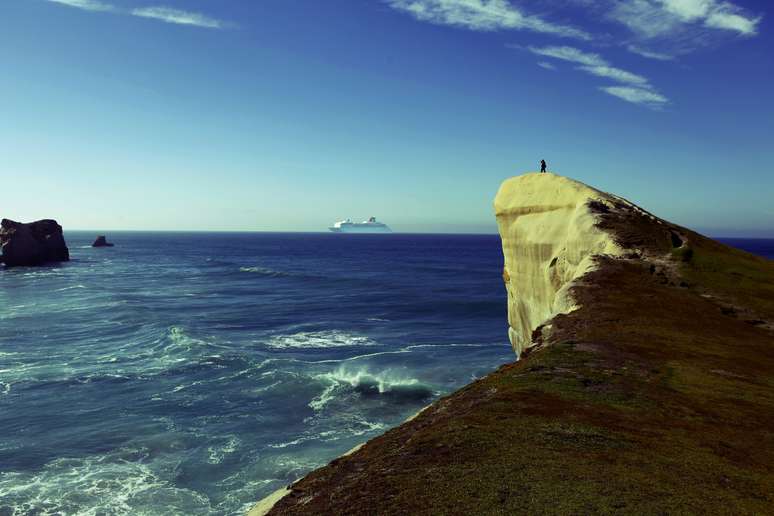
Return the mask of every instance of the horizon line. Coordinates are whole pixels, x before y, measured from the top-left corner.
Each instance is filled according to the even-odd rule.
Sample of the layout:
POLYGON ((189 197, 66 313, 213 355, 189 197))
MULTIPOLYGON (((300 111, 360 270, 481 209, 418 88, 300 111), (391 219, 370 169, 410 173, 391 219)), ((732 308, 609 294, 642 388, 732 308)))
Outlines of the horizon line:
MULTIPOLYGON (((243 230, 217 229, 213 230, 205 229, 89 229, 76 228, 72 229, 63 229, 63 233, 72 232, 87 232, 99 234, 108 232, 121 233, 215 233, 236 234, 240 233, 309 234, 343 234, 329 231, 317 230, 243 230)), ((388 233, 343 233, 347 235, 386 235, 395 234, 404 235, 408 234, 419 235, 468 235, 472 236, 491 235, 499 235, 498 231, 489 232, 417 231, 392 231, 388 233)), ((774 233, 767 236, 736 236, 698 232, 703 235, 713 239, 741 239, 764 240, 774 240, 774 233)))

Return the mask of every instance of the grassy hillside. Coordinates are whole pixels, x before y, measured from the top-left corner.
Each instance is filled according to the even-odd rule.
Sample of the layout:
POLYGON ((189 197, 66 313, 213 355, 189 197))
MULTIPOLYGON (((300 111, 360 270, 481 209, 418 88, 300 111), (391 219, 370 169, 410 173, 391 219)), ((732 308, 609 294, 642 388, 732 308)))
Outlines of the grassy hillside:
POLYGON ((624 260, 600 259, 600 267, 573 290, 583 308, 554 319, 552 333, 518 362, 506 366, 435 403, 415 419, 373 440, 354 454, 336 460, 294 484, 291 493, 276 505, 270 514, 440 514, 694 513, 757 514, 774 512, 774 263, 728 247, 681 228, 622 207, 612 213, 600 207, 601 225, 633 252, 624 260))

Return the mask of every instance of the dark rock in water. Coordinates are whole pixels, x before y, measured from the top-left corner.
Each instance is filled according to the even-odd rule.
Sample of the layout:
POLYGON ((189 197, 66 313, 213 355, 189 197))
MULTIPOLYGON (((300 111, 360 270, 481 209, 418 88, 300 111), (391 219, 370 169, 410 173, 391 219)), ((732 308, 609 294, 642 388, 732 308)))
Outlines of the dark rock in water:
POLYGON ((112 247, 115 245, 106 241, 106 238, 103 234, 102 236, 98 236, 97 238, 92 245, 92 247, 112 247))
POLYGON ((61 226, 54 220, 47 219, 29 223, 22 223, 3 219, 0 223, 0 246, 2 250, 1 262, 5 263, 5 267, 39 265, 49 262, 69 261, 69 251, 64 239, 61 226))

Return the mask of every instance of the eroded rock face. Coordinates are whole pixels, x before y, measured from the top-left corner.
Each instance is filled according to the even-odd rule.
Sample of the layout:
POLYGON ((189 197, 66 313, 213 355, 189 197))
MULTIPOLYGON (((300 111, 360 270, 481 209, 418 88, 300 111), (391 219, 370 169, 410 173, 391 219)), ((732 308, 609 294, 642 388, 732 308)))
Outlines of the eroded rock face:
POLYGON ((0 223, 0 245, 2 249, 0 260, 6 267, 39 265, 50 262, 69 261, 69 251, 64 239, 61 226, 54 220, 47 219, 29 223, 22 223, 4 219, 0 223))
POLYGON ((532 332, 559 313, 567 313, 578 307, 569 291, 573 282, 594 268, 594 255, 622 255, 623 251, 608 233, 596 227, 596 218, 602 206, 609 208, 613 207, 613 197, 571 179, 548 173, 530 173, 505 180, 495 198, 494 206, 503 248, 504 260, 503 276, 508 296, 509 339, 517 355, 532 344, 532 332))

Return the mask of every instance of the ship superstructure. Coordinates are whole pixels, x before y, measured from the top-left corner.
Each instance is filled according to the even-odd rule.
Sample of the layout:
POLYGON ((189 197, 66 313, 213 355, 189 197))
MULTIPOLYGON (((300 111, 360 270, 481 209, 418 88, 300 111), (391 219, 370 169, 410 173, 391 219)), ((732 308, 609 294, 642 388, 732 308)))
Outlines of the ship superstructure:
POLYGON ((377 221, 375 217, 370 217, 368 220, 358 223, 348 219, 336 222, 333 226, 329 227, 330 231, 338 233, 388 233, 392 231, 387 225, 381 222, 377 221))

